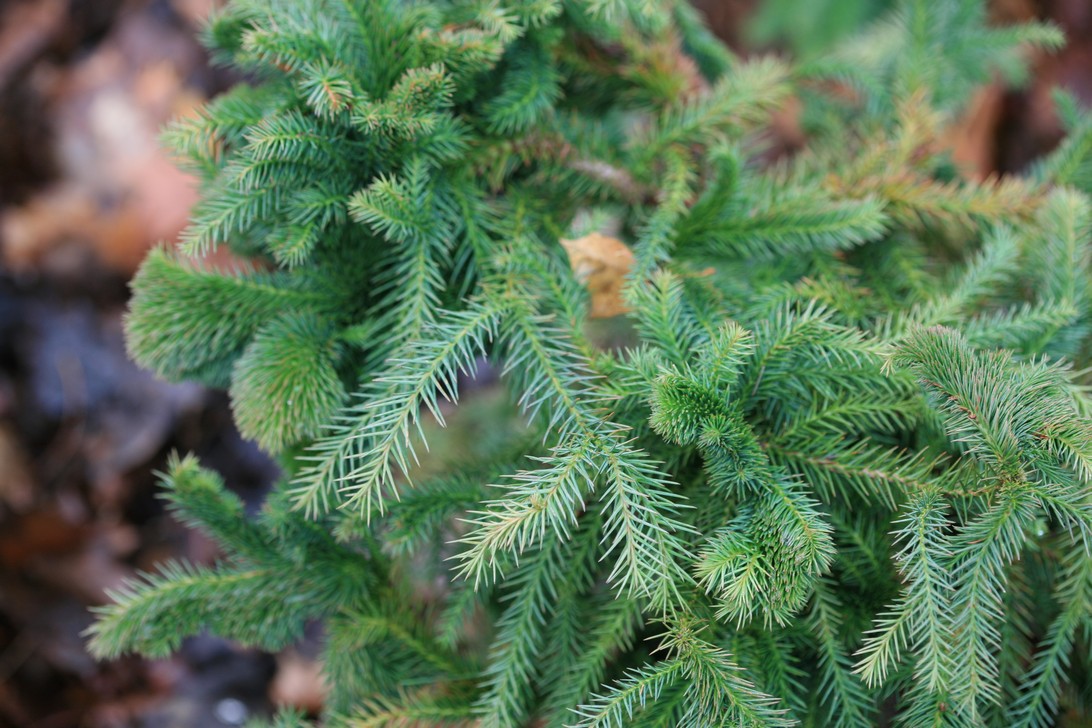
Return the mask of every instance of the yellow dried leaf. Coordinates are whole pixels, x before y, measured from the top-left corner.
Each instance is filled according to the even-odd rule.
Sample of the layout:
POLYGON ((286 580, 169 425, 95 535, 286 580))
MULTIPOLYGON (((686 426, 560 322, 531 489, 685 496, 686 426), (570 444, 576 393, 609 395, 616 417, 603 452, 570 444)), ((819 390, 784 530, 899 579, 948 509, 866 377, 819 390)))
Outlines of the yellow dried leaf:
POLYGON ((588 288, 591 298, 591 309, 588 315, 592 318, 609 318, 625 313, 629 310, 622 300, 622 290, 626 276, 634 264, 634 256, 628 247, 618 239, 597 233, 593 233, 577 239, 560 241, 567 252, 574 275, 588 288))

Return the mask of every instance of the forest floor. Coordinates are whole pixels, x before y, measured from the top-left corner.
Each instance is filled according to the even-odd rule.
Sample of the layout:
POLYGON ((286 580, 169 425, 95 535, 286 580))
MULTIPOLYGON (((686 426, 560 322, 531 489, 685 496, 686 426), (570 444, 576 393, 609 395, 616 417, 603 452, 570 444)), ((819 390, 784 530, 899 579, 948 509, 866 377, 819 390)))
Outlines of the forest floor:
MULTIPOLYGON (((100 664, 86 654, 84 636, 95 606, 125 578, 174 557, 205 564, 218 556, 210 541, 174 522, 156 495, 155 475, 172 451, 195 452, 250 504, 257 504, 277 474, 268 458, 236 433, 225 395, 193 385, 167 385, 128 362, 121 335, 128 280, 150 246, 176 239, 197 194, 191 180, 176 169, 156 140, 163 125, 240 79, 210 65, 194 34, 215 0, 8 0, 0 3, 0 727, 41 728, 148 726, 186 728, 239 724, 284 702, 315 711, 322 702, 321 684, 307 644, 275 658, 207 636, 188 640, 175 658, 153 661, 131 658, 100 664)), ((1072 42, 1065 52, 1036 61, 1035 81, 1021 92, 985 89, 953 133, 957 160, 981 174, 1023 170, 1031 159, 1056 144, 1060 134, 1048 94, 1059 83, 1092 105, 1092 3, 1082 0, 996 0, 998 18, 1048 17, 1063 26, 1072 42)), ((750 0, 699 0, 722 35, 737 43, 750 0)))

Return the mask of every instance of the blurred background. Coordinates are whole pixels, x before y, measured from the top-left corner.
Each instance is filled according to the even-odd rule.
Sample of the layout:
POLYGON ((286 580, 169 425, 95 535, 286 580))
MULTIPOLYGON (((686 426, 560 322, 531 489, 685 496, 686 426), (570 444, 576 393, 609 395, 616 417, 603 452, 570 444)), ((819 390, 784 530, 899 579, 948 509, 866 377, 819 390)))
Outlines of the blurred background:
MULTIPOLYGON (((194 35, 217 0, 0 0, 0 727, 41 728, 144 726, 183 728, 241 724, 283 702, 316 711, 323 689, 307 643, 278 657, 244 650, 210 637, 189 640, 178 656, 161 662, 131 658, 100 665, 85 654, 82 632, 92 620, 90 610, 127 576, 174 556, 207 563, 217 557, 214 545, 171 520, 155 495, 155 474, 171 451, 195 452, 249 503, 257 504, 277 472, 266 456, 236 434, 224 393, 160 382, 127 361, 121 327, 129 278, 150 246, 177 238, 197 192, 157 143, 160 127, 241 79, 210 64, 194 35)), ((1021 170, 1061 138, 1049 92, 1059 84, 1092 105, 1092 3, 1088 0, 990 0, 997 22, 1037 18, 1056 21, 1070 38, 1064 52, 1035 59, 1033 80, 1023 89, 984 88, 952 132, 956 159, 977 175, 1021 170)), ((716 31, 739 51, 775 50, 805 57, 822 52, 844 34, 882 14, 892 0, 696 0, 716 31)), ((794 129, 790 113, 778 131, 792 144, 794 129)))

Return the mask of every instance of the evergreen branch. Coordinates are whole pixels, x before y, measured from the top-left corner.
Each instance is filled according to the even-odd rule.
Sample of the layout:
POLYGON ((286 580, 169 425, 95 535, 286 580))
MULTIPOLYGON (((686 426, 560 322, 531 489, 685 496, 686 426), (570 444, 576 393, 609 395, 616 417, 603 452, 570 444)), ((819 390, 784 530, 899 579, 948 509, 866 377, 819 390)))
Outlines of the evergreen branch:
POLYGON ((1036 165, 1033 176, 1043 183, 1055 185, 1060 187, 1070 185, 1087 192, 1092 185, 1092 133, 1092 119, 1080 119, 1077 127, 1070 132, 1058 147, 1048 156, 1036 165))
MULTIPOLYGON (((229 0, 204 35, 215 55, 251 79, 169 133, 202 186, 182 247, 203 254, 224 243, 256 267, 222 272, 155 250, 137 276, 126 335, 134 358, 163 376, 229 388, 239 430, 279 458, 287 476, 253 519, 215 474, 174 456, 164 478, 171 510, 225 549, 221 567, 174 565, 126 584, 89 633, 95 654, 167 653, 201 630, 271 650, 289 644, 311 622, 323 631, 324 722, 344 726, 596 725, 700 728, 807 724, 1038 728, 1088 713, 1086 641, 1092 598, 1092 397, 1084 390, 1092 327, 1090 126, 1072 97, 1057 100, 1071 139, 1027 177, 973 178, 952 161, 951 123, 981 83, 1024 79, 1024 45, 1054 48, 1061 37, 1053 26, 992 24, 984 0, 900 0, 890 14, 831 53, 796 48, 806 62, 740 61, 715 43, 683 0, 229 0), (479 444, 437 433, 466 378, 489 387, 487 357, 503 365, 503 382, 537 438, 495 453, 513 414, 490 407, 479 444), (577 277, 557 240, 594 229, 627 241, 635 262, 577 277), (667 624, 660 655, 636 641, 647 618, 667 624), (598 315, 609 291, 618 321, 588 320, 588 286, 598 315), (526 466, 492 494, 484 485, 526 466)), ((809 11, 836 26, 876 3, 822 1, 809 11)), ((789 1, 772 3, 765 16, 807 27, 789 1)), ((303 728, 302 716, 284 710, 276 725, 303 728)))
POLYGON ((857 654, 860 658, 855 670, 869 686, 883 683, 900 658, 900 651, 908 645, 917 655, 916 677, 930 691, 937 691, 954 682, 952 660, 949 650, 955 636, 951 633, 953 586, 948 570, 951 554, 946 545, 948 540, 944 501, 937 493, 925 490, 916 493, 908 505, 905 515, 895 523, 900 526, 894 533, 903 546, 895 558, 905 583, 901 596, 886 614, 882 615, 857 654))
POLYGON ((953 545, 955 588, 951 605, 953 642, 952 656, 956 674, 960 675, 960 683, 950 686, 963 706, 973 718, 979 710, 979 701, 995 700, 999 690, 996 651, 999 637, 998 624, 1003 617, 1004 568, 1018 558, 1034 516, 1033 502, 1026 488, 1016 487, 1000 495, 997 502, 984 514, 961 531, 953 545))
POLYGON ((355 644, 358 648, 387 641, 395 642, 415 657, 417 661, 442 675, 453 677, 464 677, 468 671, 468 665, 460 657, 437 644, 414 622, 407 619, 404 612, 383 613, 370 608, 363 610, 346 610, 341 615, 344 627, 355 634, 355 644))
POLYGON ((1055 595, 1056 600, 1062 608, 1049 627, 1030 670, 1021 682, 1018 693, 1019 698, 1009 711, 1007 718, 1015 728, 1047 728, 1054 724, 1054 718, 1058 711, 1066 672, 1070 666, 1070 655, 1076 644, 1078 631, 1092 610, 1092 560, 1079 550, 1074 550, 1066 559, 1055 595))
POLYGON ((499 94, 488 102, 484 110, 484 119, 490 132, 497 135, 511 136, 524 131, 541 120, 550 110, 561 94, 559 75, 540 48, 530 48, 527 52, 519 55, 519 59, 508 71, 501 86, 499 94))
POLYGON ((346 728, 413 728, 424 725, 434 726, 438 728, 469 728, 475 724, 472 708, 469 704, 452 698, 431 695, 425 690, 416 694, 404 693, 396 697, 377 696, 365 701, 355 714, 339 723, 346 728))
MULTIPOLYGON (((214 184, 218 194, 206 196, 195 205, 191 212, 191 223, 181 234, 181 250, 189 256, 206 256, 221 244, 249 234, 259 221, 273 219, 279 215, 286 200, 287 194, 284 188, 274 185, 266 185, 251 190, 238 188, 234 183, 243 170, 239 161, 227 164, 214 184)), ((284 165, 274 168, 274 172, 286 172, 284 165)))
POLYGON ((648 598, 651 608, 664 612, 677 608, 686 608, 680 591, 693 581, 679 563, 690 556, 681 536, 693 530, 674 516, 681 507, 678 497, 669 490, 670 482, 644 454, 623 443, 616 443, 603 451, 605 487, 600 499, 605 517, 603 540, 609 554, 617 553, 617 562, 607 578, 621 594, 648 598))
POLYGON ((748 209, 744 215, 724 218, 709 226, 705 245, 711 254, 752 259, 775 258, 785 255, 806 255, 828 250, 846 250, 880 238, 884 234, 888 223, 883 203, 873 199, 839 201, 823 196, 809 197, 799 193, 794 197, 772 201, 757 211, 748 209))
POLYGON ((601 683, 606 673, 609 662, 614 655, 630 647, 641 621, 641 608, 636 600, 611 598, 594 616, 594 623, 588 627, 588 637, 584 639, 573 656, 572 663, 546 697, 545 706, 554 712, 548 725, 552 728, 560 728, 567 725, 574 707, 582 704, 601 683))
POLYGON ((316 435, 340 408, 347 395, 335 368, 339 356, 328 327, 316 316, 287 314, 271 321, 259 330, 234 367, 230 391, 234 416, 241 433, 270 452, 278 452, 290 445, 316 435))
POLYGON ((803 447, 816 440, 836 435, 895 433, 910 429, 920 418, 917 401, 898 396, 886 397, 872 393, 866 394, 850 394, 841 399, 829 402, 816 402, 807 410, 797 413, 786 419, 776 434, 776 441, 791 446, 803 447))
MULTIPOLYGON (((676 229, 687 213, 688 202, 692 199, 695 176, 690 162, 684 154, 675 153, 667 156, 664 163, 667 168, 658 198, 658 204, 640 231, 635 246, 635 262, 630 273, 630 289, 647 286, 646 279, 653 274, 657 266, 664 264, 670 258, 676 237, 676 229)), ((631 289, 625 292, 627 299, 640 299, 631 289)))
POLYGON ((975 218, 1020 222, 1032 216, 1038 201, 1026 182, 1013 178, 991 179, 981 183, 966 183, 961 186, 906 176, 894 176, 861 186, 859 194, 875 196, 887 202, 889 214, 911 224, 934 220, 973 228, 975 218))
POLYGON ((416 458, 413 436, 424 437, 420 417, 421 409, 425 407, 442 426, 445 421, 438 402, 441 396, 453 403, 457 398, 457 378, 460 371, 469 375, 474 369, 477 355, 485 355, 487 342, 495 336, 501 313, 494 305, 482 303, 463 312, 446 314, 442 323, 436 325, 427 339, 411 344, 404 358, 394 360, 387 375, 377 380, 371 388, 372 396, 347 409, 336 426, 330 429, 305 460, 311 464, 297 478, 294 492, 298 505, 311 515, 328 511, 335 490, 343 507, 352 507, 367 515, 375 508, 382 512, 381 490, 395 484, 395 466, 405 475, 416 458))
MULTIPOLYGON (((436 630, 438 642, 446 648, 455 650, 464 640, 463 632, 469 623, 489 606, 494 597, 497 586, 496 581, 487 582, 476 588, 472 582, 452 580, 449 586, 449 595, 437 620, 436 630)), ((498 573, 507 573, 511 567, 511 559, 506 559, 504 564, 497 567, 498 573)))
POLYGON ((982 299, 995 294, 1005 284, 1017 268, 1020 250, 1019 241, 1014 231, 1009 228, 995 228, 974 260, 970 261, 955 284, 944 294, 883 322, 881 328, 887 337, 900 338, 915 326, 926 327, 949 324, 961 320, 973 312, 982 299))
POLYGON ((545 640, 545 627, 550 606, 555 602, 559 581, 581 578, 580 569, 587 568, 586 560, 569 561, 573 555, 595 544, 599 530, 589 524, 582 528, 571 542, 555 539, 547 542, 518 568, 510 580, 513 590, 510 604, 498 623, 498 631, 491 647, 490 663, 485 675, 482 695, 478 703, 481 726, 500 728, 525 722, 529 710, 533 679, 545 640))
POLYGON ((245 724, 245 728, 311 728, 312 725, 301 712, 293 708, 280 708, 271 721, 260 719, 254 719, 250 720, 245 724))
POLYGON ((811 301, 799 312, 789 305, 777 310, 770 319, 760 322, 754 331, 756 344, 755 355, 741 374, 740 391, 759 401, 769 396, 771 390, 784 385, 785 379, 798 377, 798 371, 793 365, 801 366, 813 377, 817 378, 825 374, 838 376, 837 364, 859 369, 878 364, 886 348, 858 331, 842 327, 832 322, 832 312, 811 301))
POLYGON ((721 721, 751 728, 772 728, 796 725, 783 708, 776 707, 778 700, 757 690, 754 685, 741 676, 739 667, 724 650, 709 643, 701 637, 700 630, 684 622, 671 631, 665 644, 675 659, 683 661, 689 684, 686 692, 688 709, 679 725, 697 727, 721 721))
POLYGON ((752 613, 757 595, 765 582, 772 579, 764 559, 754 543, 745 532, 751 518, 748 514, 714 534, 699 554, 694 574, 707 593, 716 592, 722 601, 718 616, 732 618, 739 624, 752 613))
POLYGON ((685 303, 681 278, 667 271, 655 272, 649 282, 633 283, 626 292, 627 303, 635 310, 637 329, 643 340, 660 351, 669 362, 678 366, 684 366, 689 359, 692 351, 700 335, 700 330, 689 307, 685 303))
POLYGON ((929 726, 933 728, 964 728, 975 725, 977 719, 970 715, 957 703, 953 702, 952 697, 947 692, 931 693, 919 684, 913 686, 907 693, 898 717, 898 725, 907 728, 919 726, 929 726))
POLYGON ((624 728, 648 703, 657 701, 664 690, 681 678, 686 668, 686 663, 679 657, 658 662, 638 670, 631 670, 614 685, 608 686, 605 693, 594 696, 592 701, 579 707, 575 712, 581 720, 574 728, 624 728))
POLYGON ((272 320, 287 308, 307 309, 324 308, 330 304, 325 298, 282 275, 246 271, 240 275, 224 276, 185 262, 162 249, 156 249, 149 254, 133 282, 133 298, 125 322, 129 354, 139 363, 172 380, 204 375, 223 385, 230 365, 263 323, 272 320))
MULTIPOLYGON (((461 472, 432 478, 403 493, 399 500, 386 506, 384 541, 387 548, 396 555, 415 553, 422 545, 434 539, 443 526, 456 514, 470 510, 482 500, 485 493, 485 484, 490 476, 469 468, 469 472, 461 472)), ((509 468, 489 468, 490 473, 506 472, 509 468)))
POLYGON ((402 176, 380 176, 350 199, 347 209, 354 220, 365 225, 394 245, 394 250, 374 280, 377 302, 373 309, 374 315, 383 317, 392 332, 382 343, 377 342, 373 358, 380 359, 425 335, 425 329, 436 322, 436 314, 440 306, 439 298, 445 287, 441 265, 450 252, 450 242, 454 236, 456 207, 446 180, 430 177, 430 165, 424 156, 414 156, 402 176))
POLYGON ((320 595, 299 579, 286 579, 283 567, 240 570, 226 568, 210 569, 179 563, 169 563, 160 567, 160 574, 143 574, 140 581, 127 581, 120 591, 108 592, 112 605, 96 609, 97 619, 85 634, 90 637, 89 650, 99 658, 116 657, 132 651, 150 657, 165 657, 178 649, 184 637, 195 635, 204 629, 218 635, 271 650, 280 649, 302 635, 305 620, 321 611, 320 595), (242 599, 254 611, 241 612, 235 607, 242 599))
POLYGON ((779 62, 771 59, 764 59, 741 65, 733 74, 726 76, 704 96, 695 101, 682 103, 665 111, 648 130, 633 142, 633 147, 638 150, 642 161, 655 159, 672 147, 682 147, 693 144, 709 146, 726 133, 738 131, 761 121, 784 100, 789 91, 788 78, 785 67, 779 62))
POLYGON ((1088 273, 1092 262, 1087 243, 1092 234, 1092 204, 1085 195, 1064 188, 1053 190, 1046 198, 1037 213, 1034 228, 1029 232, 1031 239, 1027 252, 1028 262, 1036 274, 1036 290, 1041 300, 1081 306, 1090 296, 1088 273))
POLYGON ((775 477, 768 480, 751 510, 743 511, 735 521, 716 533, 694 569, 708 592, 717 591, 720 600, 716 617, 733 619, 739 626, 760 611, 767 628, 772 624, 787 625, 793 614, 804 606, 816 578, 830 568, 833 555, 830 527, 815 508, 816 504, 799 489, 775 477))
POLYGON ((1017 703, 1020 697, 1019 690, 1032 659, 1033 645, 1031 636, 1034 631, 1031 622, 1035 621, 1036 607, 1034 602, 1040 595, 1033 592, 1027 580, 1028 572, 1026 560, 1020 560, 1009 567, 1004 605, 1006 620, 1000 631, 1002 646, 998 658, 1002 700, 988 708, 987 721, 994 722, 1004 721, 1009 707, 1017 703))
POLYGON ((498 554, 509 552, 520 554, 545 540, 547 528, 556 532, 556 541, 569 538, 569 527, 574 526, 585 507, 585 493, 591 492, 601 469, 592 444, 574 442, 560 445, 547 456, 535 459, 545 467, 531 471, 524 471, 512 477, 516 485, 510 486, 504 498, 488 502, 489 510, 472 512, 473 518, 468 520, 474 529, 463 541, 467 546, 457 557, 461 562, 457 573, 464 578, 473 578, 476 585, 482 581, 491 567, 495 579, 498 554))
POLYGON ((909 454, 897 449, 886 449, 860 441, 838 441, 829 439, 808 444, 810 452, 787 448, 779 443, 766 444, 765 450, 773 464, 784 468, 787 472, 801 475, 826 502, 835 502, 853 493, 869 501, 878 501, 892 507, 901 499, 902 494, 914 492, 932 487, 932 471, 934 463, 924 458, 923 454, 909 454))
POLYGON ((926 390, 928 401, 944 415, 949 438, 964 446, 992 469, 999 482, 1024 482, 1029 467, 1052 472, 1059 460, 1087 472, 1084 461, 1091 451, 1088 444, 1089 423, 1078 416, 1067 393, 1061 369, 1041 362, 1015 364, 1009 354, 997 352, 982 353, 971 350, 959 334, 942 328, 914 332, 891 361, 915 371, 926 390))
POLYGON ((773 524, 777 524, 780 531, 780 542, 792 555, 792 563, 815 575, 822 574, 830 568, 834 553, 831 537, 832 528, 820 514, 817 503, 810 498, 802 488, 787 481, 775 481, 765 497, 767 503, 762 503, 763 510, 769 508, 769 515, 764 516, 773 524))
POLYGON ((1044 301, 1036 304, 1025 304, 974 318, 963 325, 963 331, 971 345, 980 348, 1003 348, 1032 353, 1040 353, 1043 342, 1078 320, 1079 308, 1068 302, 1044 301))
POLYGON ((711 383, 730 388, 734 385, 737 378, 745 363, 754 351, 753 334, 734 321, 728 321, 721 325, 707 343, 700 348, 696 370, 699 375, 709 379, 711 383))
MULTIPOLYGON (((413 610, 408 610, 403 596, 385 588, 373 603, 338 612, 326 619, 326 638, 322 658, 329 694, 326 701, 327 710, 334 715, 346 715, 358 710, 362 702, 383 696, 393 697, 411 685, 425 683, 465 688, 477 669, 474 661, 459 654, 455 649, 442 646, 432 638, 428 627, 413 610)), ((468 711, 472 697, 463 701, 468 711)))
MULTIPOLYGON (((597 535, 586 538, 576 538, 569 556, 566 572, 557 582, 555 604, 546 635, 546 656, 539 669, 539 676, 565 676, 574 668, 582 646, 586 642, 589 617, 614 601, 605 590, 598 589, 601 575, 598 560, 600 553, 598 534, 601 527, 600 513, 596 510, 589 514, 578 536, 582 536, 585 530, 593 530, 597 535)), ((545 703, 545 691, 538 691, 542 698, 539 713, 545 715, 553 712, 545 703)), ((573 706, 581 700, 573 700, 573 706)))
POLYGON ((744 633, 737 633, 734 637, 731 649, 748 671, 762 677, 755 682, 768 695, 781 697, 789 709, 785 716, 796 721, 799 715, 807 715, 808 687, 801 681, 807 675, 800 667, 798 657, 794 655, 794 646, 784 634, 775 634, 765 630, 755 630, 744 633))
POLYGON ((557 328, 549 325, 549 319, 534 316, 516 304, 511 314, 505 321, 502 330, 502 345, 506 354, 504 374, 513 379, 513 385, 520 394, 519 404, 532 420, 545 407, 547 420, 545 428, 563 441, 570 434, 595 440, 600 437, 604 422, 591 411, 597 399, 590 386, 593 376, 570 342, 557 328))
POLYGON ((166 492, 164 496, 176 518, 193 528, 197 528, 208 534, 235 557, 259 564, 277 560, 280 556, 270 535, 246 517, 243 501, 225 488, 222 478, 214 472, 201 467, 193 454, 181 459, 175 453, 168 458, 167 472, 158 474, 166 492))
POLYGON ((1045 509, 1050 514, 1073 536, 1075 535, 1077 543, 1087 552, 1092 553, 1092 500, 1087 489, 1071 481, 1060 479, 1062 483, 1039 483, 1034 486, 1035 497, 1045 509))
POLYGON ((845 650, 840 633, 842 608, 832 590, 833 584, 821 578, 815 585, 811 617, 812 629, 819 641, 820 699, 827 707, 829 724, 844 728, 871 724, 874 708, 862 682, 853 674, 851 662, 845 650))

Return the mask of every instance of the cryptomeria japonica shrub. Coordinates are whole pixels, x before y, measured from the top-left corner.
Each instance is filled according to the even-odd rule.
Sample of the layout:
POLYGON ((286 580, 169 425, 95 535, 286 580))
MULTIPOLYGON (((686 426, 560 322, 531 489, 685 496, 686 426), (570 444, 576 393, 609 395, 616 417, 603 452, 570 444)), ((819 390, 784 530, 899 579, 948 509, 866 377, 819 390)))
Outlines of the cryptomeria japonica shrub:
MULTIPOLYGON (((162 482, 176 515, 217 540, 225 556, 215 567, 171 563, 116 593, 90 632, 95 655, 165 655, 202 630, 271 651, 290 645, 310 622, 322 624, 328 726, 1047 726, 1092 715, 1092 402, 1081 370, 1089 362, 1092 125, 1063 93, 1056 98, 1070 135, 1057 151, 1020 176, 974 180, 954 165, 945 139, 978 83, 1020 80, 1028 50, 1063 42, 1051 26, 990 27, 978 0, 910 0, 833 52, 796 65, 770 57, 741 60, 719 44, 682 0, 235 0, 211 20, 206 39, 215 56, 253 78, 170 129, 169 140, 202 183, 202 196, 180 250, 153 250, 135 279, 126 332, 133 357, 165 378, 228 388, 239 430, 279 457, 284 476, 253 519, 216 475, 189 458, 173 459, 162 482), (798 109, 806 147, 776 155, 769 122, 787 103, 798 109), (226 272, 198 262, 218 245, 251 262, 226 272), (499 386, 474 380, 489 368, 499 373, 499 386)), ((304 723, 287 711, 278 725, 304 723)))

